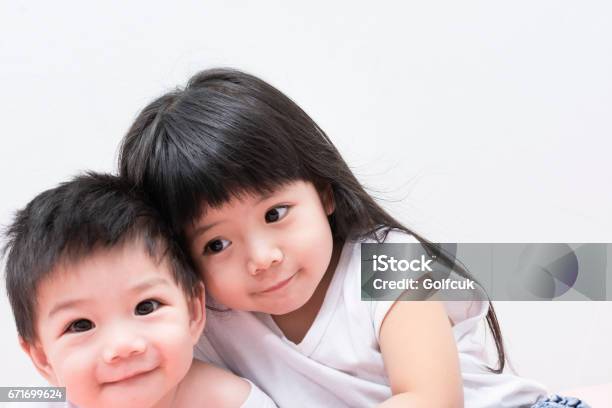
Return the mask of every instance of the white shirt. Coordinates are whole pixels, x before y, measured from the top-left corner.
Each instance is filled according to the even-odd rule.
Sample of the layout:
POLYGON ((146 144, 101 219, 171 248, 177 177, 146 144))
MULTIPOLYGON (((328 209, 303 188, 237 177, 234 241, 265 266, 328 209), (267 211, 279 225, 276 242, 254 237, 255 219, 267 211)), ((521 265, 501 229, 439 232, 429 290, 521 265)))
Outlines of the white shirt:
MULTIPOLYGON (((393 303, 388 301, 361 301, 360 242, 347 242, 344 246, 335 272, 318 315, 302 341, 297 345, 285 337, 270 315, 243 311, 208 312, 206 328, 195 350, 195 358, 224 367, 254 382, 281 407, 373 407, 392 396, 379 345, 379 335, 383 319, 393 303)), ((496 408, 529 406, 547 392, 541 385, 509 374, 492 374, 484 367, 487 363, 484 345, 476 334, 478 326, 487 315, 488 302, 474 301, 444 302, 450 320, 454 321, 453 332, 459 352, 466 408, 496 408)), ((385 242, 418 242, 414 237, 398 231, 391 231, 385 242)))

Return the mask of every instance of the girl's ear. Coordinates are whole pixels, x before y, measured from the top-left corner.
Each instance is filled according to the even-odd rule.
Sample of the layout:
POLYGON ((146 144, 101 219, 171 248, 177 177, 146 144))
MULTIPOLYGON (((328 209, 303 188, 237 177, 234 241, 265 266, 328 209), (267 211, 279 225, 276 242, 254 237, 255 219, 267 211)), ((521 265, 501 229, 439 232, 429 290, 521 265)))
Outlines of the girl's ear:
POLYGON ((55 386, 60 386, 59 382, 51 365, 48 360, 43 348, 39 342, 31 343, 27 342, 19 335, 19 342, 22 349, 30 358, 38 372, 51 384, 55 386))
POLYGON ((192 343, 195 345, 199 339, 201 335, 204 328, 206 319, 205 306, 206 305, 205 298, 205 290, 204 286, 202 282, 198 283, 200 287, 200 292, 199 296, 192 298, 189 303, 190 309, 190 323, 189 327, 190 333, 192 339, 192 343))
POLYGON ((335 210, 335 204, 333 192, 331 185, 327 184, 320 194, 321 200, 325 211, 327 216, 330 216, 335 210))

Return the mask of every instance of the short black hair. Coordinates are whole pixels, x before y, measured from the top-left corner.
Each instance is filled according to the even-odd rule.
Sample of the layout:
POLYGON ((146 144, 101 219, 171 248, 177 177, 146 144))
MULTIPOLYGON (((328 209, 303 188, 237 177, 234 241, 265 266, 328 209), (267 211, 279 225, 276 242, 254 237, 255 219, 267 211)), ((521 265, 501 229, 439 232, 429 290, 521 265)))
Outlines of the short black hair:
POLYGON ((41 281, 51 275, 59 262, 76 262, 90 255, 93 251, 117 247, 136 240, 143 240, 143 250, 158 261, 166 257, 174 278, 189 299, 200 294, 200 279, 189 260, 172 237, 170 230, 155 208, 147 201, 147 197, 126 181, 116 176, 90 172, 75 177, 69 181, 39 194, 22 209, 17 212, 12 223, 5 230, 6 242, 2 251, 6 258, 6 287, 19 334, 24 341, 32 343, 36 338, 35 326, 37 299, 37 287, 41 281))

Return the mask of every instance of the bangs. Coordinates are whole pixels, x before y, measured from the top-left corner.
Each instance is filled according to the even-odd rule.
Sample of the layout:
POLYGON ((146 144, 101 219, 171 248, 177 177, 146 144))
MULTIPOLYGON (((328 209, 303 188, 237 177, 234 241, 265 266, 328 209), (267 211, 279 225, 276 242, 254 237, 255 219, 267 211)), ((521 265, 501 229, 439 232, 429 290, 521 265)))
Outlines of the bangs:
POLYGON ((168 216, 175 231, 180 233, 189 222, 201 216, 205 209, 219 207, 234 198, 271 193, 286 183, 297 180, 314 181, 311 169, 304 165, 299 140, 308 140, 301 132, 273 107, 258 99, 231 97, 214 89, 198 89, 174 101, 173 106, 164 112, 156 129, 154 154, 146 158, 145 187, 154 197, 168 216))

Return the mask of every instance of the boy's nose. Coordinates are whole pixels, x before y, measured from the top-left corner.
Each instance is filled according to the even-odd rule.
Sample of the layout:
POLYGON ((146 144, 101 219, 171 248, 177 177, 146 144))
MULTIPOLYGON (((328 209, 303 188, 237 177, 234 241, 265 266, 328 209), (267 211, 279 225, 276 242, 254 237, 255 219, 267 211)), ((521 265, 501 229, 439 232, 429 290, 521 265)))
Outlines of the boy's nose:
POLYGON ((143 337, 135 335, 129 335, 126 333, 116 335, 108 341, 103 352, 103 358, 106 363, 113 363, 123 359, 135 356, 144 353, 147 348, 147 342, 143 337))

